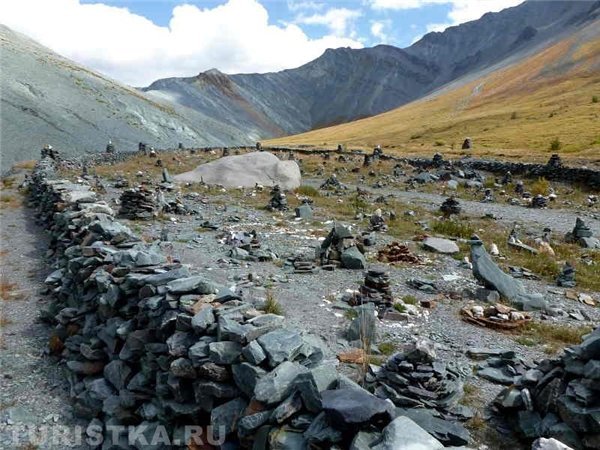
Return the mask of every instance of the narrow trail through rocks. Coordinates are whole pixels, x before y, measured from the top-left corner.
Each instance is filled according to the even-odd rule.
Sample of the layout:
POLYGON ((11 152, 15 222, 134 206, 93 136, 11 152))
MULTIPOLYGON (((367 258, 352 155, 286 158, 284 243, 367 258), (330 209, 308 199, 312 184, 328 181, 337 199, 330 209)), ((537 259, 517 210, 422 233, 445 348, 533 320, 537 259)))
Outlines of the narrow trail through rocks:
MULTIPOLYGON (((600 219, 585 211, 581 212, 564 209, 535 209, 512 205, 500 202, 486 203, 462 199, 458 198, 464 213, 469 216, 478 217, 490 213, 494 215, 498 221, 508 224, 516 222, 523 224, 536 224, 536 229, 531 231, 540 232, 544 227, 548 227, 557 232, 565 233, 573 229, 577 217, 581 217, 596 235, 600 234, 600 219)), ((430 210, 437 211, 440 205, 448 196, 417 191, 407 191, 388 187, 380 189, 375 189, 361 184, 360 188, 374 194, 385 195, 391 195, 403 202, 416 204, 430 210)), ((317 188, 322 181, 315 179, 308 179, 303 182, 317 188)), ((356 190, 357 185, 347 184, 352 190, 356 190)))
MULTIPOLYGON (((46 233, 35 224, 33 210, 23 206, 0 209, 0 282, 2 286, 0 302, 0 449, 31 448, 59 448, 53 444, 52 436, 62 428, 83 424, 73 418, 68 397, 68 384, 66 372, 45 354, 50 328, 39 320, 39 313, 47 301, 41 294, 45 286, 43 282, 48 272, 43 260, 48 244, 46 233), (35 447, 27 447, 28 443, 36 446, 36 439, 41 439, 47 429, 49 438, 35 447)), ((7 189, 5 194, 17 197, 21 195, 16 189, 7 189)), ((65 448, 66 441, 62 441, 60 448, 65 448)))

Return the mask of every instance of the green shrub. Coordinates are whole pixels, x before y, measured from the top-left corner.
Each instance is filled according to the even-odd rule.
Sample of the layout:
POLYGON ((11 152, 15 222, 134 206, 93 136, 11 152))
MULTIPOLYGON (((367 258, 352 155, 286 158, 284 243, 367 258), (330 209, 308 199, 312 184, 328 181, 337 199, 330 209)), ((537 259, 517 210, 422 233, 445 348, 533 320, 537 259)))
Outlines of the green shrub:
POLYGON ((599 100, 598 96, 595 96, 595 94, 592 98, 592 103, 598 103, 599 101, 599 100))
POLYGON ((295 191, 296 194, 303 196, 312 197, 316 197, 320 196, 319 190, 315 188, 315 187, 307 185, 300 185, 295 191))
POLYGON ((445 235, 450 236, 463 238, 468 239, 475 233, 475 229, 467 223, 462 223, 457 221, 451 220, 443 220, 441 221, 437 221, 432 224, 431 228, 434 232, 445 235))
POLYGON ((550 186, 550 184, 548 180, 543 177, 540 177, 532 184, 531 189, 531 193, 534 195, 542 195, 544 196, 549 194, 550 186))
POLYGON ((558 138, 555 138, 551 141, 550 146, 550 150, 555 151, 561 150, 562 144, 558 138))

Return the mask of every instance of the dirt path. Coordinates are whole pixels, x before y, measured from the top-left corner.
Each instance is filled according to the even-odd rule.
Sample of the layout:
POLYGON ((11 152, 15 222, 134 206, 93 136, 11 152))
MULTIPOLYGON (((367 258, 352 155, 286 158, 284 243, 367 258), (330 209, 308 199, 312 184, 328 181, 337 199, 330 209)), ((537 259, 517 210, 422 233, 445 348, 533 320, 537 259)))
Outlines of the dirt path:
MULTIPOLYGON (((510 224, 517 222, 530 231, 541 233, 543 228, 548 227, 556 232, 565 233, 573 229, 577 217, 581 217, 592 230, 595 236, 600 236, 600 217, 589 212, 581 212, 565 209, 536 209, 517 206, 499 202, 495 203, 483 203, 476 201, 458 199, 466 216, 481 217, 489 213, 493 214, 501 223, 510 224)), ((407 191, 389 188, 378 189, 362 186, 360 187, 376 195, 392 195, 400 201, 409 204, 414 204, 436 212, 447 197, 442 195, 415 191, 407 191)), ((308 179, 303 183, 318 187, 322 181, 314 179, 308 179)), ((353 191, 357 185, 347 184, 353 191)))
MULTIPOLYGON (((44 288, 43 282, 49 270, 42 261, 49 242, 42 230, 35 225, 33 210, 23 206, 13 205, 0 209, 0 281, 2 285, 0 304, 0 443, 1 449, 30 448, 66 448, 68 443, 59 439, 53 442, 52 435, 65 427, 72 427, 77 424, 72 415, 68 395, 68 382, 62 367, 57 365, 45 354, 50 328, 38 320, 39 312, 48 301, 40 294, 44 288), (46 442, 40 442, 37 447, 27 447, 27 443, 36 444, 35 439, 41 437, 47 430, 50 437, 46 442)), ((20 201, 22 195, 15 189, 3 190, 3 194, 20 201)))

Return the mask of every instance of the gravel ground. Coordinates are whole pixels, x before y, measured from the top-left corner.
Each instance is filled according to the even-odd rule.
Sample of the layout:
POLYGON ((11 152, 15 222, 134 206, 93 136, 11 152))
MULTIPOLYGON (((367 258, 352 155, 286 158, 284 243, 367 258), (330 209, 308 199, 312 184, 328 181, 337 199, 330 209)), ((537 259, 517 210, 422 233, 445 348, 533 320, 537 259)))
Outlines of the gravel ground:
MULTIPOLYGON (((52 441, 53 433, 58 433, 62 427, 73 427, 83 423, 73 418, 68 398, 67 371, 44 353, 47 347, 50 328, 38 320, 40 310, 48 300, 40 294, 44 289, 43 281, 49 270, 43 262, 48 243, 46 236, 33 220, 34 211, 24 207, 0 209, 0 252, 1 256, 0 275, 3 283, 12 283, 0 302, 1 316, 4 320, 0 330, 0 449, 27 448, 26 444, 42 437, 47 426, 49 440, 36 448, 65 448, 64 441, 57 440, 55 445, 52 441)), ((12 189, 4 192, 16 196, 21 195, 12 189)))
MULTIPOLYGON (((174 216, 167 223, 170 241, 160 244, 166 253, 206 273, 214 281, 241 290, 247 298, 264 298, 268 287, 280 303, 291 326, 320 336, 327 345, 332 362, 336 354, 350 348, 342 334, 350 322, 330 299, 347 289, 357 289, 364 277, 363 271, 338 270, 331 272, 318 270, 315 274, 291 274, 277 264, 231 261, 226 255, 228 248, 217 239, 223 231, 248 231, 256 229, 263 245, 284 258, 296 253, 312 254, 320 236, 331 228, 331 223, 325 221, 306 224, 293 219, 293 213, 269 213, 243 206, 230 205, 226 208, 216 202, 230 199, 225 192, 205 201, 186 199, 186 204, 200 211, 200 216, 174 216), (220 230, 198 230, 205 219, 217 223, 220 230)), ((32 211, 25 208, 2 209, 2 247, 7 253, 3 255, 2 274, 26 293, 25 299, 2 302, 4 315, 14 322, 4 326, 1 374, 0 444, 10 437, 13 429, 30 423, 36 425, 51 422, 68 425, 77 424, 70 413, 65 377, 59 367, 43 354, 47 343, 48 328, 35 320, 45 301, 39 294, 44 276, 49 270, 41 262, 47 243, 42 232, 33 224, 32 211)), ((436 307, 422 310, 407 322, 380 322, 379 340, 399 345, 417 336, 431 338, 437 345, 438 355, 463 367, 469 383, 476 387, 475 405, 483 415, 482 406, 492 400, 502 387, 471 375, 473 362, 464 353, 469 346, 513 348, 525 361, 532 362, 546 357, 541 348, 518 345, 512 336, 464 323, 459 316, 459 310, 470 301, 457 294, 477 287, 470 270, 462 268, 459 262, 450 257, 424 252, 414 242, 406 242, 412 249, 430 260, 428 265, 388 267, 395 297, 414 295, 417 299, 436 298, 436 307), (434 281, 443 295, 435 296, 408 287, 405 280, 415 277, 434 281)), ((491 211, 503 222, 522 221, 539 232, 545 225, 561 232, 570 230, 581 212, 568 210, 534 210, 506 204, 483 204, 461 200, 465 214, 479 217, 491 211)), ((586 306, 565 298, 561 289, 541 281, 524 280, 527 291, 544 293, 550 304, 571 312, 583 311, 590 319, 579 323, 569 318, 553 319, 558 322, 579 325, 597 325, 600 321, 600 309, 586 306)), ((392 193, 402 201, 410 202, 436 210, 444 197, 438 195, 387 189, 373 190, 378 193, 392 193)), ((165 223, 155 222, 128 222, 134 230, 149 240, 157 239, 165 223)), ((511 440, 478 448, 524 448, 511 440)), ((390 236, 377 233, 375 251, 392 240, 390 236)), ((589 217, 585 221, 600 236, 600 220, 589 217)), ((105 197, 113 206, 120 191, 110 188, 105 197)), ((351 374, 358 369, 345 365, 339 369, 351 374)), ((594 293, 595 301, 600 302, 600 293, 594 293)))

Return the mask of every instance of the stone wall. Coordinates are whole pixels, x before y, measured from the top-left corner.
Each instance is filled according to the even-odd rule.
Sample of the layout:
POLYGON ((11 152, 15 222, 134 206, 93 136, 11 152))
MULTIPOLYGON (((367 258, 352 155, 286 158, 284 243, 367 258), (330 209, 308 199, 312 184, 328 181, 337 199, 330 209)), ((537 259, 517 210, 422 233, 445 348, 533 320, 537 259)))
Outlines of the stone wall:
POLYGON ((142 242, 130 229, 114 219, 114 213, 87 185, 56 179, 56 161, 44 157, 35 168, 29 184, 31 202, 38 210, 38 221, 51 235, 50 257, 55 269, 46 280, 54 299, 42 317, 53 325, 50 349, 69 370, 74 411, 104 432, 104 448, 183 448, 194 438, 221 444, 217 448, 291 449, 316 448, 365 448, 377 438, 377 449, 401 448, 398 442, 426 442, 429 448, 442 448, 441 444, 406 417, 397 417, 392 402, 374 396, 338 372, 333 361, 326 361, 320 339, 287 327, 283 317, 258 311, 251 300, 242 302, 235 294, 177 261, 165 257, 157 245, 142 242), (167 430, 170 446, 143 446, 167 430), (137 440, 131 442, 130 430, 115 434, 115 425, 138 426, 137 440))

